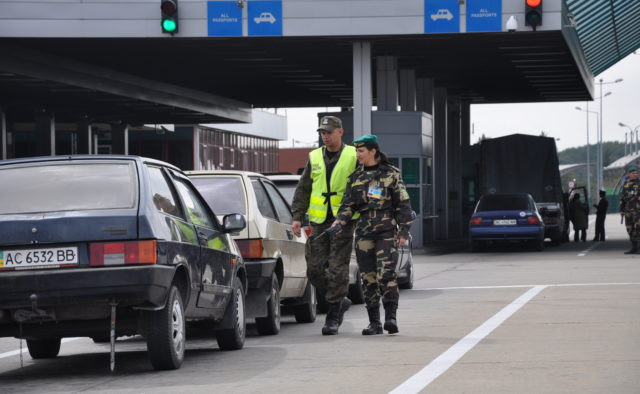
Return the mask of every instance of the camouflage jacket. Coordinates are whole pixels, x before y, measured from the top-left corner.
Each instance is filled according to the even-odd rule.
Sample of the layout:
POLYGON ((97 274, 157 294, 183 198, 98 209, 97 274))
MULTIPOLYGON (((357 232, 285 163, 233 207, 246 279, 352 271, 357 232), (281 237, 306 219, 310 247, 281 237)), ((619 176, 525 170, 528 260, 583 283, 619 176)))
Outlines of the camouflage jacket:
POLYGON ((337 218, 343 225, 347 223, 355 212, 360 212, 361 216, 358 220, 356 227, 356 236, 368 238, 391 234, 398 232, 397 236, 406 238, 413 219, 409 197, 398 169, 387 162, 382 162, 375 168, 369 171, 362 165, 352 174, 337 218))
POLYGON ((636 213, 640 212, 640 178, 635 180, 627 180, 623 186, 621 193, 620 204, 620 212, 625 213, 629 213, 633 212, 636 213))
MULTIPOLYGON (((293 220, 302 222, 308 209, 309 205, 313 182, 311 176, 311 166, 309 161, 308 161, 302 174, 293 196, 292 206, 293 220)), ((327 185, 329 181, 332 171, 339 159, 345 145, 344 142, 338 153, 329 158, 326 149, 323 153, 325 163, 325 167, 327 170, 327 185)), ((327 219, 333 220, 333 215, 328 206, 328 212, 327 219)))

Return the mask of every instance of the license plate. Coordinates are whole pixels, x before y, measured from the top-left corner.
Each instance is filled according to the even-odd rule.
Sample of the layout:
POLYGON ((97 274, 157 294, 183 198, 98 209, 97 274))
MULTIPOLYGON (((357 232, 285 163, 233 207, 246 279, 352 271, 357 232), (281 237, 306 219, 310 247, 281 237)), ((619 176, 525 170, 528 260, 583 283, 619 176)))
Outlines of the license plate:
POLYGON ((22 250, 8 250, 0 251, 0 268, 5 268, 26 269, 34 267, 57 265, 78 264, 78 252, 77 247, 67 247, 64 248, 30 249, 22 250))
POLYGON ((517 224, 517 220, 515 219, 505 219, 501 220, 494 220, 493 223, 495 225, 515 225, 517 224))

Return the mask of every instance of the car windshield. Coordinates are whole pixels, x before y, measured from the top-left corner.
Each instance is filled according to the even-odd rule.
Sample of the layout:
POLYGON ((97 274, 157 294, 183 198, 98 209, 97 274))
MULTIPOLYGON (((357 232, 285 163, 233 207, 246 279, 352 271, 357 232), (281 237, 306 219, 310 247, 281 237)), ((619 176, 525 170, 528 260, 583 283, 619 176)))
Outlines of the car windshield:
POLYGON ((529 201, 526 196, 512 195, 489 195, 481 198, 478 206, 477 211, 490 211, 513 210, 529 210, 529 201))
POLYGON ((278 189, 289 204, 292 204, 294 194, 297 186, 297 182, 274 181, 278 189))
POLYGON ((0 214, 16 214, 84 210, 131 208, 135 206, 137 191, 137 177, 133 163, 68 163, 40 164, 0 169, 0 183, 6 192, 0 194, 0 214))
POLYGON ((193 183, 213 210, 216 215, 224 215, 233 213, 246 214, 245 196, 241 178, 236 176, 226 177, 195 177, 191 179, 193 183))

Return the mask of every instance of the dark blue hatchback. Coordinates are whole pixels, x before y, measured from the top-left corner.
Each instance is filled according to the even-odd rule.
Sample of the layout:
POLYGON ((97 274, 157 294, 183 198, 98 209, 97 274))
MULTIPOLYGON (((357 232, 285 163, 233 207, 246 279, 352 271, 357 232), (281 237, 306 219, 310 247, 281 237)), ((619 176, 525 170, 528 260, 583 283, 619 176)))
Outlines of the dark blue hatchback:
POLYGON ((176 167, 159 161, 131 156, 101 155, 20 159, 0 162, 0 184, 4 187, 0 197, 0 337, 21 337, 26 339, 32 358, 51 358, 58 354, 62 337, 87 336, 98 342, 107 342, 121 335, 143 334, 146 340, 150 360, 155 369, 176 369, 182 364, 185 348, 187 319, 213 320, 219 346, 223 349, 241 349, 245 335, 244 303, 246 284, 246 272, 238 248, 229 233, 245 228, 244 218, 237 214, 226 215, 222 225, 186 176, 176 167))
POLYGON ((489 243, 507 241, 518 241, 531 243, 538 250, 542 250, 544 246, 544 223, 537 209, 533 199, 529 194, 520 193, 516 194, 492 194, 481 197, 469 222, 469 234, 472 251, 476 251, 489 243))

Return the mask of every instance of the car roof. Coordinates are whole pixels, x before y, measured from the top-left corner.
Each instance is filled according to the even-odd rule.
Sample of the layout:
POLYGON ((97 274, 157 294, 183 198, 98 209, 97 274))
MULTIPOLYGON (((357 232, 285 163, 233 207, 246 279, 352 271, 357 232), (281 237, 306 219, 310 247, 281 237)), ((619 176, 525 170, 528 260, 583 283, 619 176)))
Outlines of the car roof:
POLYGON ((93 160, 129 160, 154 164, 171 168, 182 173, 183 171, 179 168, 169 163, 156 159, 132 155, 99 154, 101 155, 79 155, 43 156, 23 158, 4 160, 0 161, 0 165, 9 165, 27 163, 50 162, 93 160))
POLYGON ((264 175, 254 172, 249 171, 229 170, 194 170, 190 171, 185 171, 185 174, 192 176, 207 176, 230 175, 236 175, 243 176, 241 175, 252 176, 257 176, 264 177, 264 175))
POLYGON ((300 175, 296 175, 290 174, 286 175, 282 174, 283 175, 267 175, 267 178, 275 182, 280 181, 293 181, 298 182, 301 176, 300 175))

